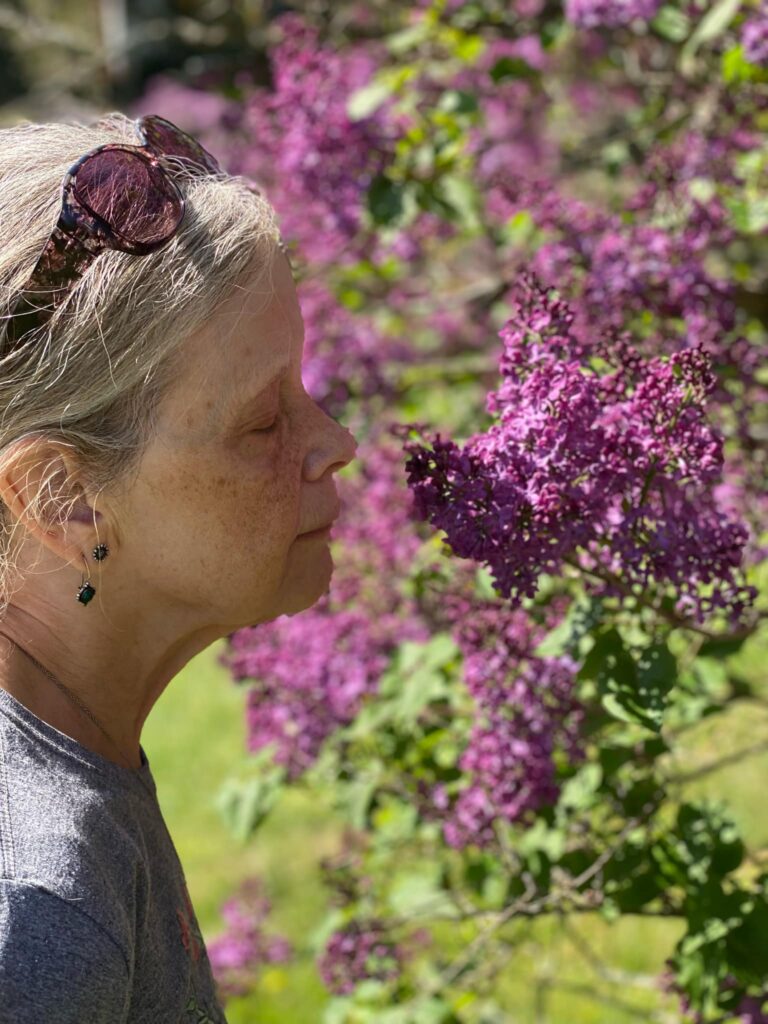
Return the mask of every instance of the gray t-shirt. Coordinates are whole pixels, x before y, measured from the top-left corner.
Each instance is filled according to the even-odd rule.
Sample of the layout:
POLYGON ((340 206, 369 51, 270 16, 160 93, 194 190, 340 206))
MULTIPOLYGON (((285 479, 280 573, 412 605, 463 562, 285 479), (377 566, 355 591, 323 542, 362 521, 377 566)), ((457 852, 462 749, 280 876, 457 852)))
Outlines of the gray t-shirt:
POLYGON ((210 965, 177 852, 163 820, 147 756, 141 747, 142 768, 132 772, 95 753, 39 718, 0 687, 0 1024, 227 1024, 216 993, 210 965))

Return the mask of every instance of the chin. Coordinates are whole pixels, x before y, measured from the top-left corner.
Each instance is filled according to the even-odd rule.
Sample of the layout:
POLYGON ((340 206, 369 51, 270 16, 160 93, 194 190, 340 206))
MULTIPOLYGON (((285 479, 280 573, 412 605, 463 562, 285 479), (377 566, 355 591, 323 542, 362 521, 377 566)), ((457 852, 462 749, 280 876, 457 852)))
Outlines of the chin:
POLYGON ((278 614, 292 615, 308 609, 329 592, 332 570, 332 563, 327 572, 315 573, 311 580, 303 581, 300 586, 292 587, 290 593, 281 604, 282 609, 278 614))

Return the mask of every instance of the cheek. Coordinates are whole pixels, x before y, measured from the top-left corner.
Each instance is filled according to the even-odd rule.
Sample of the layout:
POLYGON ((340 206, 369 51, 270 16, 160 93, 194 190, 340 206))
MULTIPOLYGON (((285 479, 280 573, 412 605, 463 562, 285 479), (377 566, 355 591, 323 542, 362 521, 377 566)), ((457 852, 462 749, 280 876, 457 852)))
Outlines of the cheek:
POLYGON ((132 544, 146 552, 148 544, 152 549, 151 557, 176 564, 205 562, 206 567, 230 564, 241 558, 248 567, 267 558, 274 564, 284 559, 300 525, 301 460, 298 452, 278 443, 269 448, 254 437, 230 448, 221 446, 181 454, 177 451, 170 460, 167 452, 147 460, 140 475, 140 485, 133 504, 130 529, 132 544))

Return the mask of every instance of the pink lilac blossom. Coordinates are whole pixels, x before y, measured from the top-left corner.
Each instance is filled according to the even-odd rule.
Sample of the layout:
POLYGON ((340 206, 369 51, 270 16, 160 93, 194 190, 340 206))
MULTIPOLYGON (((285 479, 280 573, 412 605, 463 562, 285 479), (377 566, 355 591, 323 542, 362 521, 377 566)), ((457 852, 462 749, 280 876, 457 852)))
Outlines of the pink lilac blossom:
POLYGON ((273 82, 272 90, 256 89, 246 98, 239 137, 230 146, 230 170, 246 174, 261 183, 280 216, 284 237, 296 240, 303 255, 314 262, 355 260, 356 253, 347 249, 358 233, 369 186, 376 175, 386 167, 394 140, 394 126, 386 118, 386 105, 372 115, 352 122, 346 110, 351 93, 369 83, 382 58, 373 44, 350 46, 341 51, 321 44, 316 30, 292 13, 276 19, 283 38, 270 52, 273 82))
POLYGON ((266 897, 261 879, 253 877, 246 880, 235 894, 222 905, 221 912, 227 927, 225 933, 207 942, 207 949, 218 991, 222 999, 244 995, 251 991, 256 981, 256 973, 263 964, 287 962, 293 954, 292 944, 283 936, 265 934, 263 928, 265 920, 271 911, 271 903, 266 897))
POLYGON ((431 802, 443 820, 443 834, 448 845, 459 849, 471 844, 484 847, 496 845, 495 821, 516 822, 556 801, 559 793, 554 755, 559 751, 573 764, 583 756, 580 734, 584 710, 574 695, 577 665, 570 657, 550 658, 535 657, 533 650, 547 632, 548 626, 535 623, 523 609, 511 610, 499 603, 453 600, 454 636, 464 656, 463 679, 477 706, 478 715, 458 766, 469 781, 452 804, 443 785, 435 786, 431 802))
POLYGON ((318 969, 324 984, 333 994, 344 995, 352 993, 357 983, 367 979, 392 980, 398 977, 402 969, 403 955, 398 946, 389 940, 380 922, 373 920, 352 922, 332 934, 318 960, 318 969))
POLYGON ((768 2, 761 0, 759 7, 752 15, 748 17, 743 26, 741 39, 744 56, 750 63, 760 65, 768 65, 768 2))
POLYGON ((666 352, 680 346, 680 321, 688 344, 701 343, 714 350, 736 323, 731 284, 709 271, 706 260, 711 247, 729 242, 733 232, 722 228, 722 211, 704 221, 695 210, 676 233, 649 223, 626 223, 623 218, 561 195, 551 182, 512 182, 504 172, 492 177, 488 209, 491 216, 506 218, 524 209, 530 212, 537 226, 552 238, 538 247, 528 267, 545 282, 574 294, 575 332, 589 335, 630 326, 641 339, 647 335, 642 329, 643 318, 652 313, 665 331, 646 340, 647 348, 661 340, 666 352))
POLYGON ((517 604, 535 595, 540 573, 558 574, 569 561, 602 579, 601 593, 618 594, 634 587, 647 591, 652 585, 675 588, 678 611, 702 623, 716 608, 738 623, 755 597, 754 588, 744 586, 740 571, 748 530, 717 508, 711 492, 723 469, 722 438, 705 418, 705 400, 715 384, 707 355, 697 347, 664 358, 640 359, 601 375, 589 367, 590 345, 573 334, 573 311, 531 277, 522 279, 515 313, 502 330, 501 387, 488 395, 488 410, 498 418, 488 431, 474 435, 462 447, 438 434, 425 444, 407 442, 409 484, 414 491, 417 515, 445 532, 453 554, 488 565, 498 593, 517 604), (711 582, 712 595, 701 589, 711 582))
POLYGON ((565 10, 567 19, 579 27, 588 29, 601 27, 613 28, 628 24, 636 20, 647 21, 655 17, 661 5, 661 0, 565 0, 565 10))
POLYGON ((752 561, 757 551, 754 539, 760 532, 760 518, 754 515, 764 490, 765 463, 753 439, 759 414, 768 396, 768 388, 760 379, 761 349, 742 334, 735 287, 730 281, 713 273, 711 257, 735 240, 735 232, 722 202, 715 196, 705 201, 691 192, 692 182, 710 176, 728 186, 739 186, 733 158, 756 144, 755 132, 733 127, 724 137, 708 138, 693 132, 671 146, 656 147, 649 156, 644 171, 645 183, 626 204, 633 213, 631 221, 561 195, 553 182, 513 182, 502 170, 492 178, 487 207, 492 219, 504 219, 526 209, 547 238, 526 263, 542 280, 568 292, 574 314, 572 334, 592 344, 596 353, 613 365, 622 355, 622 338, 646 355, 670 354, 685 347, 702 345, 712 359, 718 377, 709 398, 712 422, 738 443, 744 457, 741 515, 752 531, 747 556, 752 561), (664 229, 650 222, 673 211, 677 222, 664 229))
POLYGON ((377 394, 385 400, 393 394, 387 370, 393 365, 412 362, 414 357, 413 347, 397 339, 383 336, 369 316, 351 312, 342 306, 326 285, 314 279, 299 283, 298 294, 305 327, 305 340, 302 376, 308 392, 332 415, 339 415, 351 398, 366 400, 377 394))
POLYGON ((250 679, 246 711, 248 749, 256 751, 274 743, 274 763, 285 766, 288 779, 295 780, 313 764, 325 739, 336 729, 352 721, 366 696, 373 693, 396 645, 411 632, 395 615, 372 621, 366 611, 333 611, 327 599, 323 599, 299 616, 282 617, 258 627, 241 630, 233 635, 226 663, 236 680, 250 679))
POLYGON ((494 79, 493 72, 498 67, 503 70, 505 61, 524 62, 534 71, 545 72, 550 66, 550 59, 536 35, 525 35, 516 39, 491 38, 473 65, 463 69, 455 76, 452 87, 470 92, 477 101, 480 114, 479 123, 469 129, 467 152, 474 157, 479 177, 483 181, 500 168, 513 179, 530 177, 530 167, 536 167, 541 174, 555 171, 557 150, 555 142, 546 131, 546 113, 549 101, 545 93, 532 78, 513 76, 494 79))

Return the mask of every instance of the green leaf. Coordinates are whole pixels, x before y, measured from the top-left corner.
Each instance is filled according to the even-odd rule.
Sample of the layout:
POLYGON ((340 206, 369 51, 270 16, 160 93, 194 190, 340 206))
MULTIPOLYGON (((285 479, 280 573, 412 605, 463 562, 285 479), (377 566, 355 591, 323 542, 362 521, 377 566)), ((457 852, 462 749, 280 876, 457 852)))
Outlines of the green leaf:
POLYGON ((641 649, 637 661, 625 647, 621 636, 614 627, 598 634, 595 643, 585 659, 579 674, 579 678, 596 680, 605 710, 619 720, 638 724, 659 733, 668 695, 677 678, 677 662, 665 642, 641 649))
POLYGON ((478 109, 478 101, 474 94, 464 90, 448 89, 440 97, 437 104, 437 109, 450 113, 475 113, 478 109))
POLYGON ((672 42, 681 42, 686 39, 690 30, 690 19, 679 9, 668 4, 664 4, 650 24, 652 29, 664 38, 672 42))
POLYGON ((432 28, 426 19, 421 19, 417 23, 386 37, 386 45, 393 54, 400 55, 428 40, 431 34, 432 28))
POLYGON ((401 872, 396 872, 391 882, 387 898, 389 907, 394 914, 403 916, 420 915, 460 916, 460 911, 452 901, 442 885, 442 869, 437 861, 414 868, 409 868, 401 872))
POLYGON ((577 658, 580 641, 601 621, 603 613, 603 599, 594 597, 583 599, 576 599, 570 605, 563 620, 548 633, 535 649, 534 654, 538 657, 555 657, 567 653, 577 658))
POLYGON ((693 71, 695 55, 701 45, 714 40, 724 33, 740 8, 742 0, 717 0, 703 16, 682 49, 680 60, 681 71, 689 76, 693 71))
POLYGON ((373 813, 372 818, 374 827, 380 838, 386 841, 400 841, 412 838, 416 831, 418 819, 418 812, 415 806, 387 795, 383 797, 380 804, 373 813))
POLYGON ((725 83, 732 84, 750 80, 756 76, 756 67, 745 59, 742 46, 740 44, 727 50, 722 56, 721 69, 722 77, 725 83))
POLYGON ((477 191, 471 182, 465 178, 455 174, 444 174, 441 179, 441 186, 442 192, 446 199, 457 212, 466 229, 473 230, 480 226, 479 203, 477 191))
MULTIPOLYGON (((259 774, 252 778, 240 779, 230 777, 224 781, 214 799, 214 805, 234 837, 244 843, 259 827, 277 801, 285 779, 285 770, 281 767, 271 764, 260 768, 259 774)), ((269 750, 270 758, 273 752, 269 750)))
POLYGON ((602 767, 598 764, 593 763, 585 765, 571 778, 563 785, 558 806, 575 810, 585 810, 593 805, 602 780, 602 767))
POLYGON ((764 984, 766 964, 768 964, 768 907, 763 899, 757 898, 753 906, 745 915, 740 925, 729 933, 726 944, 730 962, 734 967, 751 972, 752 976, 749 981, 754 984, 764 984))
POLYGON ((721 637, 717 637, 705 640, 701 645, 698 652, 699 656, 718 658, 725 658, 739 651, 742 647, 746 639, 746 636, 733 638, 725 635, 721 637))
POLYGON ((558 861, 565 851, 566 841, 566 832, 563 828, 549 827, 542 818, 538 818, 532 827, 526 830, 519 840, 518 847, 522 854, 527 855, 536 852, 542 852, 553 862, 558 861))
POLYGON ((515 247, 527 244, 533 236, 536 230, 535 222, 530 212, 526 210, 520 210, 509 218, 502 226, 501 231, 504 242, 509 245, 515 247))
POLYGON ((734 227, 739 231, 745 234, 761 234, 768 225, 768 198, 763 194, 751 194, 745 191, 723 197, 734 227))
POLYGON ((490 71, 490 76, 495 84, 507 79, 531 79, 539 76, 539 72, 524 60, 519 57, 505 56, 496 61, 490 71))
POLYGON ((697 804, 685 803, 680 807, 674 829, 659 838, 652 848, 652 857, 669 883, 681 886, 695 897, 698 915, 701 906, 700 892, 706 891, 708 900, 717 902, 720 881, 740 866, 744 856, 744 847, 735 824, 720 806, 706 802, 697 804))
POLYGON ((375 223, 382 225, 391 224, 397 220, 404 212, 404 185, 395 182, 384 173, 379 173, 374 178, 368 190, 368 208, 375 223))
POLYGON ((362 774, 341 790, 340 795, 340 802, 345 806, 350 823, 354 829, 364 830, 367 826, 369 817, 368 813, 374 795, 380 783, 383 772, 380 765, 376 765, 378 770, 373 774, 362 774))
POLYGON ((393 95, 393 83, 377 78, 352 93, 347 102, 347 115, 351 121, 358 121, 370 116, 385 102, 393 95))

